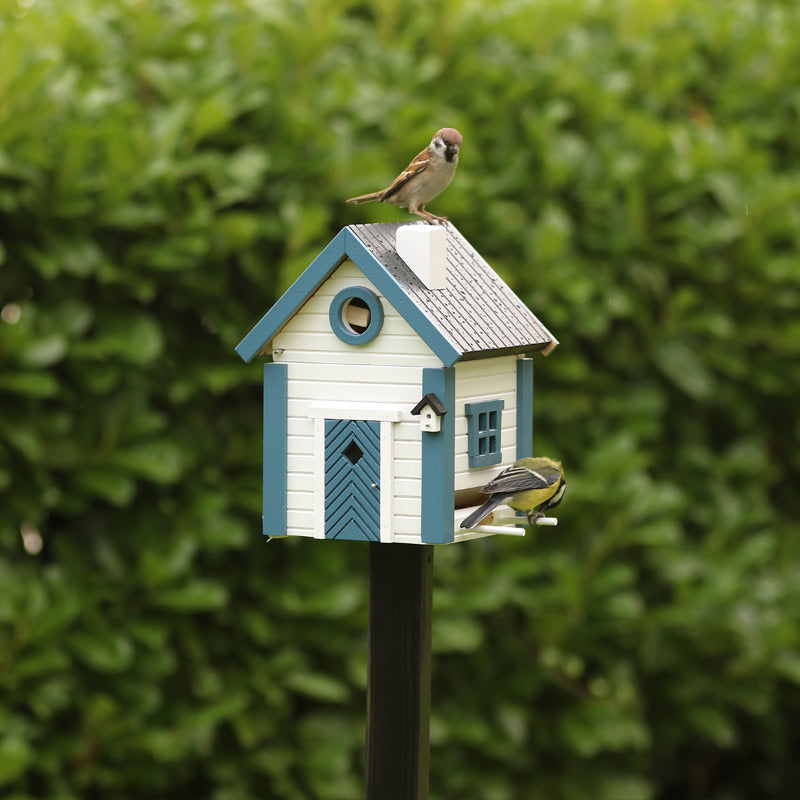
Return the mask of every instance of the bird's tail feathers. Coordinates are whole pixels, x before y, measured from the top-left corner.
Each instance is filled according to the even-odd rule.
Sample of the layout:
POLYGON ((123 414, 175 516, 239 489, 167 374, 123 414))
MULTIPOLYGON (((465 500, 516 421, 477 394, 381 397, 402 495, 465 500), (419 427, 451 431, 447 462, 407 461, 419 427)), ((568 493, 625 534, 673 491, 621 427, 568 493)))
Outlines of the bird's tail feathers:
POLYGON ((380 201, 383 191, 379 191, 347 199, 346 202, 348 203, 361 204, 374 201, 380 201))
POLYGON ((498 506, 505 502, 507 495, 501 496, 494 496, 487 501, 462 521, 460 527, 463 529, 469 529, 475 527, 477 523, 491 511, 498 506))

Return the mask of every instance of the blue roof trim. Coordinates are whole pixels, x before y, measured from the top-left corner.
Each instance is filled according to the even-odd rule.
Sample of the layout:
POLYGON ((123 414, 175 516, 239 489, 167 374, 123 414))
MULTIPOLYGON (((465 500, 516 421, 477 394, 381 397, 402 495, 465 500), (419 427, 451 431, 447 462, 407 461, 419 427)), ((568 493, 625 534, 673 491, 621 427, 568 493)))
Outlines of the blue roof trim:
POLYGON ((248 333, 234 349, 245 362, 249 362, 258 352, 286 323, 315 290, 333 271, 345 257, 346 229, 342 229, 304 271, 274 305, 248 333))
POLYGON ((402 287, 363 243, 353 231, 347 227, 342 229, 234 349, 244 362, 249 362, 271 338, 275 336, 310 296, 346 257, 350 257, 364 274, 387 299, 442 362, 444 366, 450 367, 463 355, 408 296, 402 287))
POLYGON ((442 333, 419 307, 411 301, 403 288, 370 251, 357 235, 348 228, 344 228, 347 236, 345 248, 346 255, 350 257, 408 323, 417 334, 430 348, 446 367, 451 367, 463 355, 442 333))

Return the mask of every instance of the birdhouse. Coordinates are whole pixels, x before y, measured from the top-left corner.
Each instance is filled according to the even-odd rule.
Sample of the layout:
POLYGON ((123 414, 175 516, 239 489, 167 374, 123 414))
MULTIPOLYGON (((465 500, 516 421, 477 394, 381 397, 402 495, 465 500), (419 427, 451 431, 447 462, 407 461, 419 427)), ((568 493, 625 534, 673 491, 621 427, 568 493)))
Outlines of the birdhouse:
POLYGON ((447 543, 489 534, 487 527, 460 531, 460 522, 483 501, 478 490, 507 465, 532 453, 533 358, 556 347, 556 339, 452 224, 435 226, 424 223, 352 225, 342 229, 235 348, 244 362, 263 356, 263 533, 267 535, 425 544, 447 543))
POLYGON ((423 432, 439 432, 441 429, 441 417, 446 413, 447 409, 438 397, 434 393, 429 393, 419 401, 411 411, 411 415, 418 415, 420 419, 420 427, 423 432))

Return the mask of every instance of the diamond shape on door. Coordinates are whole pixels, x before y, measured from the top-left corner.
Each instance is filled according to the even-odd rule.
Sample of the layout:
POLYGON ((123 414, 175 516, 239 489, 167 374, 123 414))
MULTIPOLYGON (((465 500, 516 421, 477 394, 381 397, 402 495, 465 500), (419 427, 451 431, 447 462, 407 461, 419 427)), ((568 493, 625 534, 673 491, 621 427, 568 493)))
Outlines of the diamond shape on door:
POLYGON ((363 456, 363 451, 358 446, 355 441, 351 441, 349 445, 344 449, 343 453, 354 466, 363 456))

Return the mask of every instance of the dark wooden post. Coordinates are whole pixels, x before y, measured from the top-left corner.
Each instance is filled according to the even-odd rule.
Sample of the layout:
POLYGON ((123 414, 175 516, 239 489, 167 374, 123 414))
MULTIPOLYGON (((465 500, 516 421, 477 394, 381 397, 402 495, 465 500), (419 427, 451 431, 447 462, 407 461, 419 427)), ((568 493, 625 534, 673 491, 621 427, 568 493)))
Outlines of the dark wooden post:
POLYGON ((428 545, 384 544, 370 543, 370 576, 366 751, 366 800, 427 800, 428 795, 433 547, 428 545))

